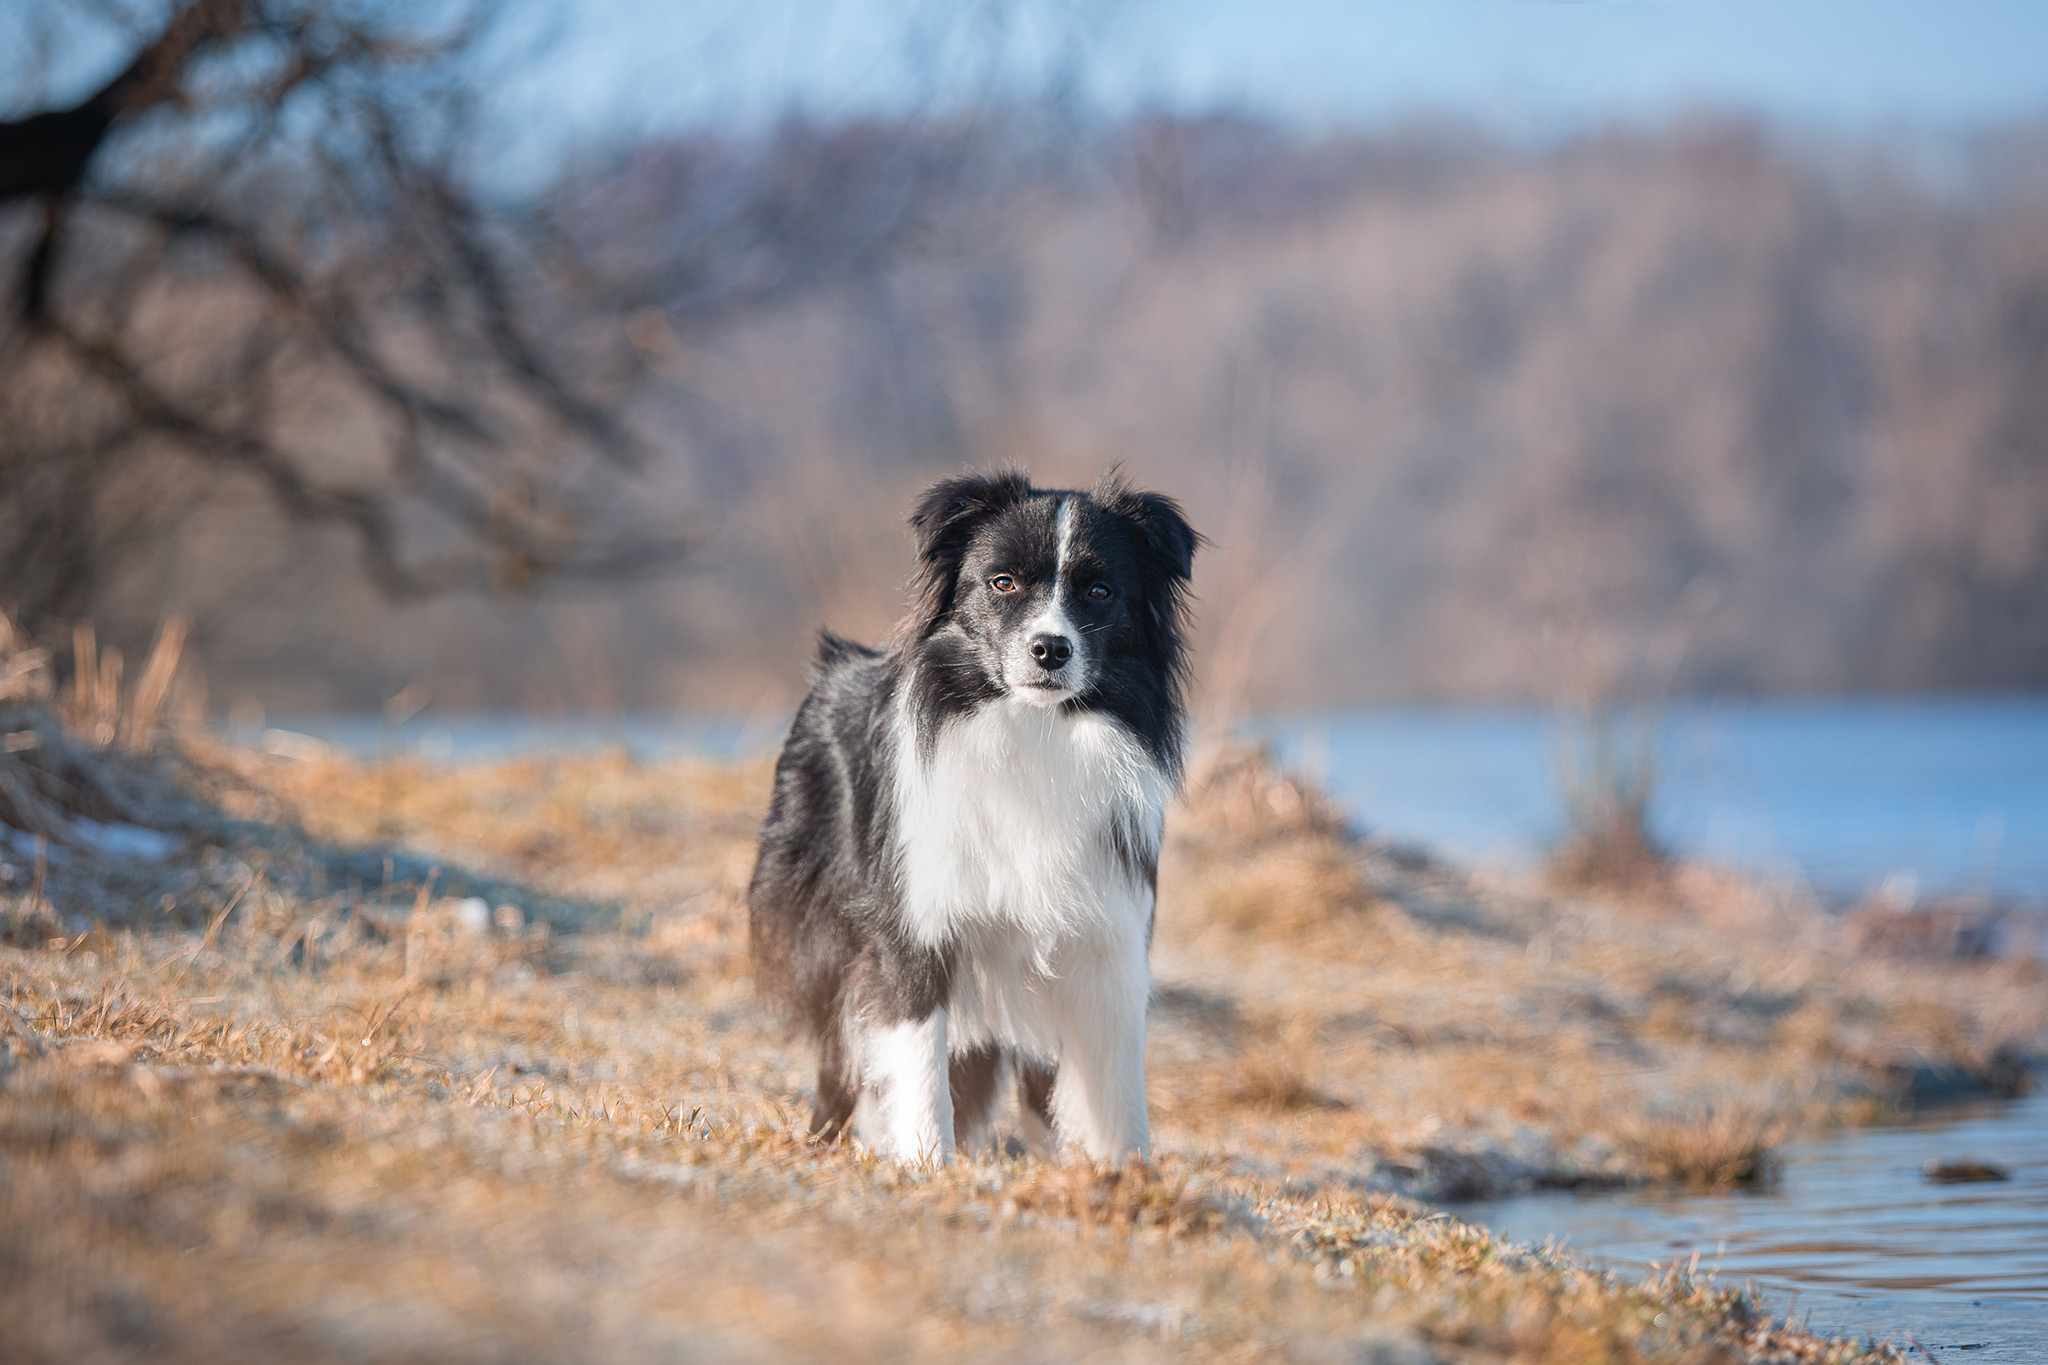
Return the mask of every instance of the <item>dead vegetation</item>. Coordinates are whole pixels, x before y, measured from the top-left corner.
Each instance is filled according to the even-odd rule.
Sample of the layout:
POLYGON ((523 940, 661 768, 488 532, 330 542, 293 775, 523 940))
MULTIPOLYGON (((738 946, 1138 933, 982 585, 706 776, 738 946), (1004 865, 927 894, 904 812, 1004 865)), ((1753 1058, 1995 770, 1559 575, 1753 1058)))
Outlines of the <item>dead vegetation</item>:
POLYGON ((1649 813, 1657 775, 1657 744, 1646 720, 1628 717, 1608 707, 1590 707, 1571 729, 1557 756, 1567 822, 1566 834, 1549 859, 1549 877, 1561 890, 1620 893, 1654 901, 1667 893, 1674 863, 1650 829, 1649 813))
POLYGON ((167 621, 137 682, 123 693, 123 660, 118 650, 99 651, 91 625, 81 622, 74 633, 74 677, 53 709, 43 704, 55 691, 48 652, 31 644, 9 616, 0 613, 0 820, 19 837, 39 838, 74 847, 91 846, 96 824, 126 820, 156 830, 189 826, 199 815, 201 802, 193 793, 195 773, 175 767, 175 754, 158 755, 158 742, 185 634, 181 620, 167 621))
POLYGON ((1283 1111, 1345 1109, 1349 1105, 1316 1087, 1304 1071, 1295 1052, 1285 1047, 1269 1043, 1256 1048, 1239 1058, 1236 1069, 1236 1082, 1230 1092, 1232 1098, 1244 1105, 1283 1111))
POLYGON ((1188 875, 1180 911, 1182 923, 1233 936, 1260 939, 1309 933, 1330 925, 1341 933, 1355 930, 1377 899, 1360 866, 1344 816, 1325 794, 1275 766, 1260 749, 1227 746, 1203 758, 1190 782, 1190 793, 1174 829, 1175 849, 1188 875))
MULTIPOLYGON (((2041 983, 2013 963, 1915 964, 1850 958, 1790 908, 1700 883, 1689 919, 1495 885, 1354 839, 1324 800, 1253 753, 1225 755, 1176 815, 1163 867, 1152 1056, 1156 1162, 1119 1171, 996 1158, 908 1172, 804 1137, 808 1062, 752 1008, 740 901, 766 765, 641 764, 615 753, 448 768, 199 749, 205 763, 287 824, 218 818, 165 866, 242 859, 249 827, 313 852, 227 878, 203 915, 141 908, 0 948, 0 1330, 26 1360, 540 1358, 1232 1359, 1837 1361, 1897 1359, 1887 1348, 1816 1339, 1775 1323, 1736 1291, 1679 1273, 1639 1283, 1492 1237, 1412 1203, 1538 1183, 1751 1179, 1781 1132, 1890 1104, 1884 1067, 1906 1054, 1968 1060, 2042 1037, 2041 983), (1764 961, 1704 920, 1787 915, 1764 961), (311 882, 348 857, 415 860, 365 886, 311 882)), ((51 921, 77 913, 79 885, 51 883, 51 921)))
POLYGON ((1769 1176, 1772 1150, 1786 1137, 1790 1124, 1784 1111, 1735 1102, 1670 1112, 1628 1113, 1617 1119, 1613 1129, 1626 1154, 1653 1179, 1696 1187, 1717 1188, 1760 1182, 1769 1176))

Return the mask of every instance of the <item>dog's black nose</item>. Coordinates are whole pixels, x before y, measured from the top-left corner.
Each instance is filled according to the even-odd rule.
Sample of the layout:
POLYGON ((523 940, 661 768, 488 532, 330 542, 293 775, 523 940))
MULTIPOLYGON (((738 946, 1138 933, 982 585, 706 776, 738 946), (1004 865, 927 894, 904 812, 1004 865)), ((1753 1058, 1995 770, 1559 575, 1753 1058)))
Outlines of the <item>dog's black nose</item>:
POLYGON ((1070 659, 1072 652, 1071 642, 1063 635, 1040 634, 1033 637, 1030 642, 1030 654, 1039 666, 1049 671, 1057 671, 1070 659))

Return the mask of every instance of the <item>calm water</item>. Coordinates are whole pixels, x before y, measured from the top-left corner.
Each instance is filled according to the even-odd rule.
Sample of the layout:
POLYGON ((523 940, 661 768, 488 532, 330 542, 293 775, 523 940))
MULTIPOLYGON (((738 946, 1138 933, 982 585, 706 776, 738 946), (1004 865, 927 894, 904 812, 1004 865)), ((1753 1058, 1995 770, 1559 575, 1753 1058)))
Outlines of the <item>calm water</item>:
POLYGON ((1772 1312, 1832 1333, 1917 1339, 1943 1361, 2048 1362, 2048 1094, 1935 1123, 1853 1130, 1788 1145, 1778 1177, 1763 1190, 1701 1195, 1539 1194, 1461 1207, 1458 1213, 1514 1239, 1538 1243, 1553 1237, 1596 1261, 1628 1271, 1691 1259, 1729 1283, 1751 1282, 1772 1312), (2009 1182, 1941 1185, 1921 1176, 1926 1162, 1986 1161, 2011 1170, 2009 1182))
POLYGON ((782 713, 750 722, 734 716, 642 713, 571 716, 532 716, 521 714, 473 713, 446 716, 427 714, 395 726, 365 715, 325 715, 279 719, 275 729, 233 733, 242 742, 268 743, 279 733, 307 735, 361 756, 413 754, 436 761, 486 761, 521 755, 621 747, 644 759, 682 753, 721 758, 744 756, 779 743, 790 718, 782 713))
MULTIPOLYGON (((1961 700, 1768 702, 1675 707, 1654 727, 1658 777, 1650 816, 1656 832, 1677 851, 1776 876, 1797 878, 1831 899, 1854 897, 1887 880, 1898 895, 1978 893, 2035 905, 2048 902, 2048 697, 1961 700)), ((1556 840, 1565 822, 1557 775, 1559 757, 1570 738, 1552 717, 1533 711, 1416 710, 1351 712, 1267 721, 1259 727, 1290 761, 1320 772, 1371 831, 1451 851, 1465 860, 1524 863, 1556 840)))

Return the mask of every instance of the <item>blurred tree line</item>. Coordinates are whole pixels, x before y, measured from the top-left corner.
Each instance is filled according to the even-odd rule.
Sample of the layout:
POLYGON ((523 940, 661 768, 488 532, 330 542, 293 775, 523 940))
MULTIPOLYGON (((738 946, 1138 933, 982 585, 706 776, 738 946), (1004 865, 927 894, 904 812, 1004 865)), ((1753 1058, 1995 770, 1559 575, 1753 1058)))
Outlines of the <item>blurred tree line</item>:
POLYGON ((1589 699, 1661 691, 2038 687, 2048 665, 2048 129, 1796 141, 1735 119, 1598 131, 1535 147, 1443 122, 1312 138, 1248 118, 1092 118, 1058 101, 651 140, 580 155, 537 194, 493 197, 473 171, 478 44, 494 10, 200 2, 136 41, 134 63, 80 103, 28 111, 0 130, 0 264, 13 291, 0 339, 0 593, 47 622, 89 612, 138 637, 168 604, 190 610, 216 693, 254 692, 279 707, 367 706, 422 678, 442 706, 766 706, 787 702, 815 624, 876 634, 894 614, 908 492, 940 469, 1017 460, 1045 479, 1084 480, 1112 459, 1184 497, 1216 543, 1199 576, 1208 687, 1224 706, 1419 697, 1589 699))

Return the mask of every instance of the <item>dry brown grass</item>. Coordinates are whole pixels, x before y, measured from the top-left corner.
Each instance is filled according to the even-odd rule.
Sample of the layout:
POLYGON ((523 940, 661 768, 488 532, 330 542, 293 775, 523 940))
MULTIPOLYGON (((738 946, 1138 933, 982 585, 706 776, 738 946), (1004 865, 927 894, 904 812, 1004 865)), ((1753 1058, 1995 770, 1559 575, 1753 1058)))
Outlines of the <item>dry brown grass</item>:
POLYGON ((1632 1113, 1619 1116, 1612 1129, 1628 1155, 1654 1179, 1699 1187, 1717 1188, 1760 1181, 1769 1174, 1772 1152, 1786 1136, 1791 1125, 1784 1109, 1762 1109, 1738 1103, 1706 1106, 1682 1113, 1632 1113))
POLYGON ((1631 718, 1609 708, 1597 707, 1582 717, 1560 756, 1568 833, 1549 859, 1549 879, 1566 891, 1606 891, 1653 899, 1667 891, 1673 861, 1650 832, 1648 813, 1657 775, 1654 739, 1642 717, 1631 718))
POLYGON ((1226 1098, 1235 1104, 1284 1112, 1311 1110, 1343 1110, 1349 1105, 1318 1088, 1304 1069, 1302 1050, 1277 1040, 1266 1040, 1250 1046, 1236 1060, 1226 1098))
POLYGON ((1209 754, 1197 769, 1178 820, 1168 874, 1177 874, 1179 923, 1251 940, 1297 936, 1331 928, 1342 934, 1356 933, 1378 899, 1364 874, 1342 815, 1323 793, 1274 766, 1259 749, 1232 748, 1209 754))
MULTIPOLYGON (((1486 1189, 1559 1173, 1622 1179, 1716 1177, 1783 1126, 1847 1115, 1905 1048, 1972 1056, 2042 1030, 2041 984, 2009 964, 1915 965, 1846 959, 1800 920, 1767 961, 1688 921, 1480 883, 1353 844, 1317 797, 1250 758, 1234 760, 1177 815, 1163 868, 1153 1040, 1155 1164, 1114 1170, 999 1159, 909 1172, 803 1138, 809 1061, 760 1018, 745 974, 742 896, 766 765, 634 764, 618 754, 449 768, 206 751, 232 798, 175 867, 213 869, 168 913, 135 913, 0 945, 0 1333, 24 1360, 888 1358, 1171 1359, 1776 1360, 1895 1359, 1772 1326, 1733 1291, 1675 1276, 1640 1284, 1497 1240, 1391 1193, 1486 1189), (460 875, 504 891, 481 919, 445 886, 460 875), (1704 1130, 1659 1136, 1650 1115, 1709 1112, 1704 1130), (390 856, 396 873, 353 885, 336 872, 390 856), (232 803, 296 823, 234 826, 232 803)), ((1700 917, 1791 913, 1729 892, 1700 917)))

